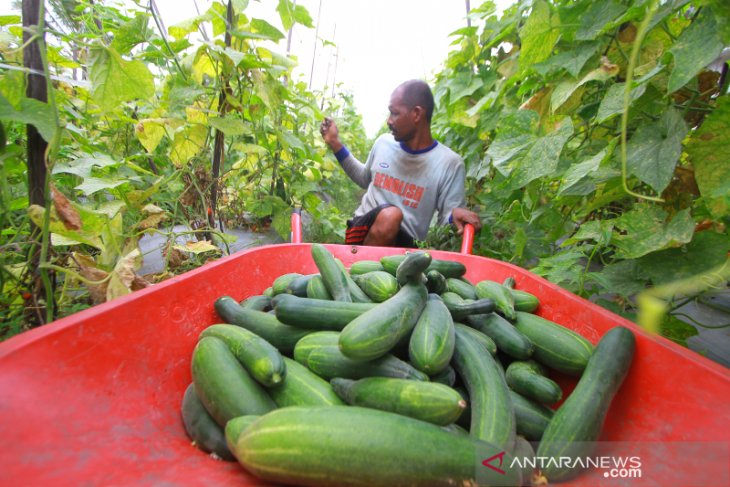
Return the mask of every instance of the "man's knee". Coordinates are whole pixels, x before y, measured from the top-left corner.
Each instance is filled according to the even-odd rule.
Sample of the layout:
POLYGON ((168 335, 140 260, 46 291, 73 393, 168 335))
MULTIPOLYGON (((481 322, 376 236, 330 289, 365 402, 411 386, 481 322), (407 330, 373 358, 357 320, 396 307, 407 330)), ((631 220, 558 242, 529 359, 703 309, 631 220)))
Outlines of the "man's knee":
POLYGON ((401 223, 403 219, 403 214, 400 208, 394 206, 390 206, 381 210, 378 214, 375 221, 382 224, 386 224, 395 226, 399 228, 401 223))

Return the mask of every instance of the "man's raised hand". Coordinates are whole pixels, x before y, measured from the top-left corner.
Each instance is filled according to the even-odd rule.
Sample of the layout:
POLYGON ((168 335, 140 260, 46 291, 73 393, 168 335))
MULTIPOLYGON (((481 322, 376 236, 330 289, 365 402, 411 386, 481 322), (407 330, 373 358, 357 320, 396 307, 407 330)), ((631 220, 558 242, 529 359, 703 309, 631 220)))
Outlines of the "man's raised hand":
POLYGON ((322 136, 324 141, 331 149, 335 153, 342 149, 343 145, 339 139, 339 134, 338 129, 333 119, 327 116, 322 122, 320 126, 320 132, 322 136))

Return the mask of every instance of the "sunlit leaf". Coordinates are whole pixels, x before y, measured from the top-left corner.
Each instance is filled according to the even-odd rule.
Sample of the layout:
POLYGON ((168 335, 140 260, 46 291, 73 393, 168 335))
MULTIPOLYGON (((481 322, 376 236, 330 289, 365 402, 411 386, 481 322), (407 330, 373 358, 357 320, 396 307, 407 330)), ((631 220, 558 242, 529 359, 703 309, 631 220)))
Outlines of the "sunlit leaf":
POLYGON ((522 43, 520 58, 520 63, 523 69, 528 66, 543 61, 549 57, 555 44, 560 36, 559 23, 560 23, 558 15, 553 15, 549 4, 543 0, 538 0, 533 5, 532 11, 525 24, 520 31, 520 36, 522 43))
POLYGON ((209 241, 207 240, 200 241, 189 241, 182 245, 175 245, 174 248, 187 253, 198 254, 211 251, 220 252, 220 249, 209 241))
POLYGON ((158 146, 165 134, 165 129, 163 124, 158 121, 148 120, 141 120, 135 127, 135 134, 140 142, 147 151, 148 153, 152 153, 158 146))
POLYGON ((83 182, 74 188, 80 191, 85 195, 88 196, 102 190, 115 188, 125 183, 125 180, 100 178, 90 176, 85 178, 83 182))
POLYGON ((207 127, 196 124, 176 133, 170 151, 170 158, 174 163, 179 165, 184 164, 197 154, 204 146, 207 136, 207 127))
POLYGON ((262 19, 252 19, 250 24, 252 32, 260 34, 266 38, 274 41, 278 41, 285 38, 284 34, 275 27, 268 22, 262 19))
POLYGON ((116 50, 106 47, 97 47, 92 50, 91 62, 89 77, 92 85, 91 92, 92 97, 103 110, 110 111, 115 109, 125 102, 131 101, 139 98, 145 100, 149 99, 154 95, 155 89, 153 76, 145 64, 137 60, 128 61, 123 59, 116 50))
POLYGON ((245 133, 250 133, 250 130, 246 124, 240 118, 226 117, 210 117, 208 120, 209 125, 222 132, 227 136, 232 136, 241 135, 245 133))
POLYGON ((106 292, 106 297, 107 301, 126 295, 132 292, 131 288, 136 276, 135 270, 138 269, 141 262, 141 255, 139 249, 136 249, 131 252, 120 259, 117 263, 110 277, 106 292))
POLYGON ((209 54, 206 46, 201 46, 197 53, 192 66, 193 79, 200 85, 205 85, 217 77, 217 70, 215 65, 209 54))
POLYGON ((74 174, 83 178, 90 177, 94 167, 104 168, 105 167, 118 165, 120 163, 113 159, 108 155, 99 153, 95 153, 87 157, 83 157, 70 161, 57 164, 54 166, 53 173, 65 173, 74 174))

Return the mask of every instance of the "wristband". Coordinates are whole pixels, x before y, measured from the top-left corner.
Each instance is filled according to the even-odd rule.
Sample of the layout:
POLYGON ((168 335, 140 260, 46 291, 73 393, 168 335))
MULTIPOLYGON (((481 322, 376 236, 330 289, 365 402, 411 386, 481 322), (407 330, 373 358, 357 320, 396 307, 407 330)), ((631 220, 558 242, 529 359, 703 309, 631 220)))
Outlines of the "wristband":
POLYGON ((349 150, 343 145, 343 147, 338 151, 334 154, 339 163, 342 163, 343 160, 347 158, 350 154, 349 150))

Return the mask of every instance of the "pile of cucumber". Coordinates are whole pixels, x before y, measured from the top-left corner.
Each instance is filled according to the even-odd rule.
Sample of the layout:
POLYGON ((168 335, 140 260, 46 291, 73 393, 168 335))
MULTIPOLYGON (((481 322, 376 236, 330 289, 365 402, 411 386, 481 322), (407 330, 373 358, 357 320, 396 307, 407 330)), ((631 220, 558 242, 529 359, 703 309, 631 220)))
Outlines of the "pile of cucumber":
POLYGON ((181 407, 185 429, 197 447, 226 460, 236 460, 252 474, 264 480, 295 485, 330 486, 465 485, 525 485, 566 480, 581 472, 553 463, 540 472, 512 467, 514 457, 588 456, 587 444, 598 439, 608 408, 630 367, 635 347, 633 332, 620 326, 607 332, 595 347, 576 332, 533 314, 540 305, 537 296, 515 289, 515 280, 468 282, 463 263, 435 259, 426 251, 415 251, 352 264, 349 270, 322 245, 313 244, 312 257, 320 273, 307 275, 292 273, 279 276, 262 295, 249 297, 240 303, 225 295, 213 304, 222 321, 203 330, 192 356, 192 383, 186 390, 181 407), (564 398, 562 388, 550 378, 550 370, 580 378, 575 389, 557 410, 552 408, 564 398))

